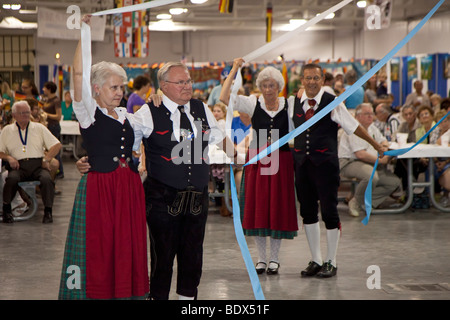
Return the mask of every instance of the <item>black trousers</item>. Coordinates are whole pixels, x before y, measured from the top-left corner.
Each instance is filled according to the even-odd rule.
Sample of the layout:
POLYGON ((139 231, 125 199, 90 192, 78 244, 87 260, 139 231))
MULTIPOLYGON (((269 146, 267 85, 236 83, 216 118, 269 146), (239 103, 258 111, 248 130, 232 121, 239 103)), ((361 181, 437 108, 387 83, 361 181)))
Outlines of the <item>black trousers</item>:
POLYGON ((339 169, 339 163, 337 158, 316 166, 310 159, 306 159, 301 165, 295 160, 295 181, 297 196, 300 203, 300 215, 302 216, 304 224, 312 224, 319 221, 318 214, 319 202, 320 200, 321 215, 327 229, 333 229, 340 228, 340 221, 337 208, 338 202, 338 190, 340 182, 339 169))
POLYGON ((8 167, 8 175, 6 179, 3 191, 3 204, 10 204, 14 198, 19 187, 17 183, 25 181, 33 181, 35 180, 40 181, 40 189, 43 203, 45 207, 52 207, 54 198, 55 188, 55 184, 51 177, 50 172, 46 169, 42 168, 42 158, 32 158, 28 159, 19 160, 19 170, 13 170, 8 167))
POLYGON ((170 187, 152 178, 147 178, 144 183, 146 199, 147 220, 150 236, 151 262, 150 287, 150 298, 158 300, 168 300, 172 278, 174 257, 177 256, 177 293, 184 296, 197 297, 197 288, 200 282, 202 272, 203 254, 203 243, 209 203, 207 186, 202 190, 189 189, 185 190, 178 190, 170 187))

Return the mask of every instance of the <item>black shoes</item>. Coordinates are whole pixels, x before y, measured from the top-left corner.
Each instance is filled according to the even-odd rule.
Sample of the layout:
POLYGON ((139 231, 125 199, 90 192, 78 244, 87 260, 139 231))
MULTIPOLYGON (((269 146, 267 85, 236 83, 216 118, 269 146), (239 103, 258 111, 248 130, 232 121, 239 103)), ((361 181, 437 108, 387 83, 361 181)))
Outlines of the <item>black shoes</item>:
POLYGON ((13 223, 14 221, 14 217, 12 213, 11 204, 3 204, 3 209, 2 222, 5 223, 13 223))
POLYGON ((307 277, 314 276, 321 270, 322 266, 311 260, 306 268, 306 269, 301 271, 301 276, 307 277))
POLYGON ((316 277, 327 278, 332 277, 336 275, 337 273, 337 267, 333 266, 330 261, 326 262, 321 266, 315 262, 314 261, 310 261, 306 269, 302 271, 301 272, 301 276, 305 277, 318 276, 316 277))
POLYGON ((337 267, 336 267, 331 264, 331 260, 329 261, 324 263, 321 270, 318 272, 316 276, 318 277, 327 278, 335 276, 337 273, 337 267))
POLYGON ((52 208, 48 207, 47 206, 44 210, 44 215, 42 223, 46 224, 49 223, 53 223, 52 212, 52 208))

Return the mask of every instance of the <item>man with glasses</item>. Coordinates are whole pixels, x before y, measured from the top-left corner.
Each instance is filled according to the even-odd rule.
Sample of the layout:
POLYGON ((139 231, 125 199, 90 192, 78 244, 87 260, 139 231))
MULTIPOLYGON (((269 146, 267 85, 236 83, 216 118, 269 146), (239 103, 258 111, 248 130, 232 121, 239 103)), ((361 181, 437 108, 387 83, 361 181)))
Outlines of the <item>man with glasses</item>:
MULTIPOLYGON (((338 200, 338 189, 340 181, 340 174, 338 157, 337 134, 340 125, 347 134, 354 134, 369 142, 381 155, 386 149, 374 140, 367 132, 350 114, 344 104, 339 105, 304 132, 296 137, 294 143, 295 175, 297 196, 300 203, 300 211, 312 257, 306 269, 300 272, 302 276, 333 277, 337 272, 336 256, 338 245, 340 226, 340 221, 337 208, 338 200), (320 201, 321 214, 327 230, 327 254, 324 264, 322 258, 320 240, 320 230, 318 214, 319 203, 320 201)), ((324 79, 322 67, 317 64, 307 64, 302 67, 301 80, 305 91, 300 91, 295 99, 294 106, 290 111, 290 117, 295 128, 299 127, 334 100, 336 97, 324 91, 323 86, 324 79)))
MULTIPOLYGON (((350 179, 355 178, 360 182, 356 188, 354 197, 349 201, 349 213, 353 216, 358 216, 362 209, 364 202, 364 194, 373 171, 373 167, 377 158, 377 152, 369 143, 354 135, 350 135, 343 133, 339 146, 339 154, 341 170, 342 175, 350 179)), ((375 208, 384 202, 400 185, 400 179, 394 174, 388 170, 386 166, 390 162, 390 157, 384 157, 379 160, 379 164, 373 178, 372 195, 372 206, 375 208)), ((375 115, 374 114, 372 105, 368 103, 363 103, 358 106, 355 111, 355 116, 358 121, 377 142, 387 147, 387 142, 386 138, 375 125, 373 125, 375 115)))
POLYGON ((43 223, 53 223, 52 210, 55 188, 55 186, 50 174, 50 162, 59 152, 61 148, 61 144, 45 126, 36 122, 30 121, 31 110, 29 104, 25 101, 18 101, 12 107, 12 114, 16 122, 12 124, 5 126, 0 135, 0 158, 7 162, 8 176, 5 183, 3 191, 3 223, 12 223, 14 220, 11 209, 11 203, 18 189, 18 183, 22 181, 29 181, 36 180, 40 181, 40 187, 42 198, 44 205, 44 214, 43 223), (49 150, 45 155, 44 150, 49 150))
POLYGON ((151 262, 150 299, 168 300, 172 277, 173 261, 177 255, 177 292, 180 299, 195 299, 202 272, 203 242, 209 202, 208 191, 209 174, 208 153, 208 144, 220 144, 229 157, 236 160, 237 153, 230 139, 225 138, 208 106, 200 100, 192 99, 192 82, 187 67, 182 63, 168 62, 159 70, 157 76, 162 95, 162 102, 157 95, 152 95, 153 102, 143 106, 134 114, 141 119, 147 129, 143 134, 143 141, 145 148, 145 161, 148 174, 144 184, 146 196, 147 216, 151 242, 151 262))

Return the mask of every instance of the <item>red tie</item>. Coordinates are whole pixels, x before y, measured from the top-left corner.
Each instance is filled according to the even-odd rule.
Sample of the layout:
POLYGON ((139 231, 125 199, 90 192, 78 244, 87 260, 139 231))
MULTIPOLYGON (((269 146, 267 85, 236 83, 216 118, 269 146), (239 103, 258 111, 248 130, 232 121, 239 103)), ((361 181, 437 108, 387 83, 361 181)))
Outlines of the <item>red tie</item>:
POLYGON ((316 103, 317 102, 313 99, 308 99, 308 103, 310 107, 306 112, 306 120, 309 120, 314 114, 314 109, 313 109, 316 103))

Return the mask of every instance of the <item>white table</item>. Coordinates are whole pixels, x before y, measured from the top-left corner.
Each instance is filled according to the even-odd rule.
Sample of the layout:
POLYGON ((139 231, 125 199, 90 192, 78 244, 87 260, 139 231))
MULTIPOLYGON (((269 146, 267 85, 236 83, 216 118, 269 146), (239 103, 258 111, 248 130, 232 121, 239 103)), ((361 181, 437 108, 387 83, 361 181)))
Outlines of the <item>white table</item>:
POLYGON ((73 151, 73 155, 78 161, 77 150, 77 140, 80 135, 81 135, 80 131, 79 124, 77 121, 73 121, 69 120, 66 121, 62 120, 64 121, 60 121, 61 131, 61 141, 63 136, 68 136, 70 141, 69 143, 63 144, 62 149, 62 150, 66 148, 69 149, 69 148, 73 151))
MULTIPOLYGON (((429 191, 429 196, 433 206, 443 212, 450 212, 450 208, 443 207, 435 201, 434 178, 434 164, 433 157, 450 157, 450 147, 446 147, 438 145, 420 144, 403 155, 398 156, 399 159, 407 159, 408 185, 408 199, 402 207, 393 209, 373 209, 373 213, 401 213, 407 210, 411 206, 413 199, 413 191, 414 187, 427 187, 429 191), (429 158, 429 164, 428 168, 429 172, 429 177, 428 181, 422 182, 414 182, 413 171, 413 158, 429 158)), ((389 149, 395 150, 396 149, 400 149, 397 143, 394 142, 389 144, 389 149)), ((410 148, 414 144, 410 143, 400 148, 410 148)))

